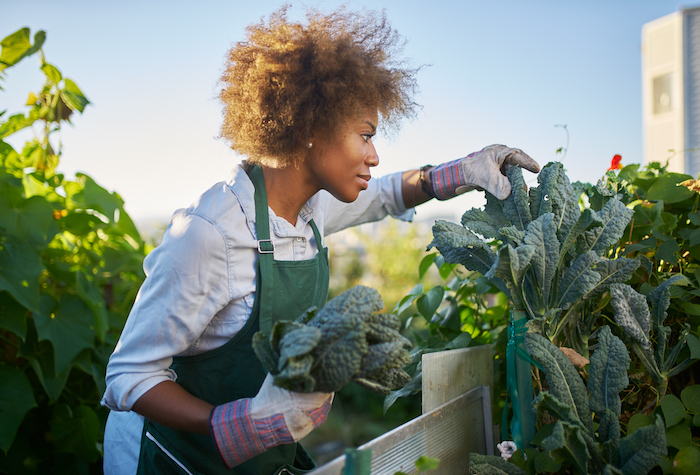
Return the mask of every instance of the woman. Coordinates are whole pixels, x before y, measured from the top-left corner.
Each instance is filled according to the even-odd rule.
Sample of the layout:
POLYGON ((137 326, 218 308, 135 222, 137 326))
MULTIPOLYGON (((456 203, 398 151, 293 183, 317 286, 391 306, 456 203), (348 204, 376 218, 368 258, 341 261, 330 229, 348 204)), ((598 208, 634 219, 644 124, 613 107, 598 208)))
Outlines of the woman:
POLYGON ((415 70, 407 69, 395 57, 401 40, 382 15, 350 13, 343 9, 328 15, 310 12, 304 25, 288 20, 285 7, 267 20, 247 28, 247 40, 232 47, 222 79, 224 118, 221 134, 235 151, 248 157, 226 182, 215 185, 187 209, 176 211, 160 245, 143 262, 147 275, 109 364, 103 404, 111 409, 105 435, 105 473, 305 473, 315 464, 297 441, 324 421, 332 400, 332 394, 290 392, 274 387, 250 347, 251 336, 259 330, 268 331, 276 320, 297 318, 310 305, 323 306, 328 292, 328 259, 322 236, 362 223, 390 216, 410 221, 413 207, 432 198, 446 199, 473 188, 485 189, 503 199, 511 192, 502 170, 517 164, 538 172, 538 165, 522 151, 497 145, 449 163, 372 179, 370 169, 379 163, 372 139, 378 127, 396 129, 401 119, 414 115, 415 70))

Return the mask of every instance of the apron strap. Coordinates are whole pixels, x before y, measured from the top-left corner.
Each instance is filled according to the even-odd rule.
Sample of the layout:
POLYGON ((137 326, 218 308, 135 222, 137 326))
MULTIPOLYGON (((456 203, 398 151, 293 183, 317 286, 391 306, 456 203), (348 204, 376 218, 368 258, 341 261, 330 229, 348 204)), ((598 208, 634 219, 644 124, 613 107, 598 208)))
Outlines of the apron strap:
POLYGON ((269 308, 272 302, 268 300, 272 294, 272 288, 274 252, 274 242, 270 239, 268 206, 264 180, 262 169, 256 165, 249 172, 249 176, 255 187, 255 192, 254 196, 256 216, 256 228, 258 253, 257 272, 258 287, 260 294, 255 297, 255 306, 253 314, 258 310, 260 330, 269 335, 272 326, 269 308))

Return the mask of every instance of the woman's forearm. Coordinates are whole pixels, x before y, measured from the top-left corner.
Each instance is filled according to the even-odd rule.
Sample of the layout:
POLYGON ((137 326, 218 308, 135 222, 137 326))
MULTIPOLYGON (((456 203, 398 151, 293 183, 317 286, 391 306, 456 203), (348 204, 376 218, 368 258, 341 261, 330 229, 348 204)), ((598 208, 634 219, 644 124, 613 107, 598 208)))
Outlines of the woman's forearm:
POLYGON ((214 406, 190 394, 176 382, 170 381, 163 381, 149 390, 134 403, 132 410, 145 417, 159 424, 175 429, 209 435, 209 417, 214 406))
MULTIPOLYGON (((414 208, 414 207, 432 199, 432 196, 424 191, 421 181, 421 170, 419 169, 405 171, 402 175, 402 193, 404 204, 406 208, 414 208)), ((430 185, 428 179, 429 168, 422 172, 422 177, 429 190, 430 185)))

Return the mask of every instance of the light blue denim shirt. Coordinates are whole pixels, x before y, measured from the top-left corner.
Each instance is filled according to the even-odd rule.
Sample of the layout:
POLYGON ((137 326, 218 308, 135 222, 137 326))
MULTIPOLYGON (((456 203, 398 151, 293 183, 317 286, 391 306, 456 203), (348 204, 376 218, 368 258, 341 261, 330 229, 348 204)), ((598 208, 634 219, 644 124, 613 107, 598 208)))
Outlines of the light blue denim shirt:
MULTIPOLYGON (((143 263, 146 277, 107 367, 106 390, 101 403, 114 411, 130 411, 135 401, 155 385, 166 380, 176 380, 177 376, 170 368, 173 356, 192 356, 222 346, 242 328, 251 314, 255 292, 257 248, 255 220, 254 186, 242 168, 238 165, 227 182, 216 183, 189 207, 175 212, 159 246, 148 255, 143 263)), ((410 222, 414 211, 404 207, 401 189, 401 172, 369 181, 369 187, 352 203, 342 203, 323 190, 313 196, 301 210, 296 225, 276 216, 270 208, 270 233, 275 244, 274 259, 279 260, 306 260, 314 257, 318 250, 310 223, 312 217, 323 236, 363 223, 380 220, 389 215, 410 222)), ((132 412, 111 412, 105 435, 105 473, 135 473, 143 419, 132 412)))

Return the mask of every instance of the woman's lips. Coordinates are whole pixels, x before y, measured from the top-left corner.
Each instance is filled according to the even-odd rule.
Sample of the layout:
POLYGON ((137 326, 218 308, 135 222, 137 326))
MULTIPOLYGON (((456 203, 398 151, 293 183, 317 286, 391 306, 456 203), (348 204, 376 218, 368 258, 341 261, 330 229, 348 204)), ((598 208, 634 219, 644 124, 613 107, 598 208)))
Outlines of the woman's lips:
POLYGON ((360 182, 360 183, 365 191, 368 187, 369 183, 368 183, 371 178, 371 176, 369 175, 358 175, 357 177, 360 182))

